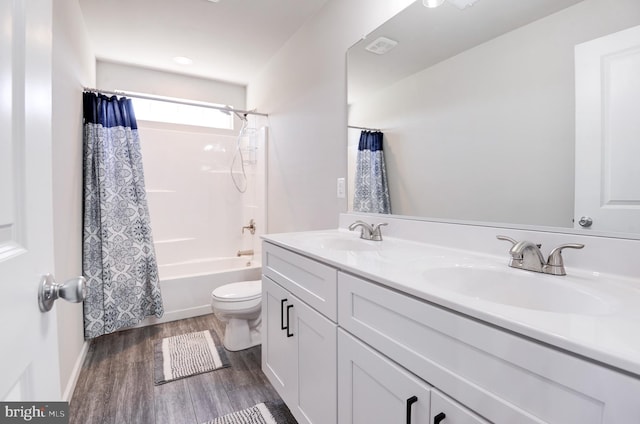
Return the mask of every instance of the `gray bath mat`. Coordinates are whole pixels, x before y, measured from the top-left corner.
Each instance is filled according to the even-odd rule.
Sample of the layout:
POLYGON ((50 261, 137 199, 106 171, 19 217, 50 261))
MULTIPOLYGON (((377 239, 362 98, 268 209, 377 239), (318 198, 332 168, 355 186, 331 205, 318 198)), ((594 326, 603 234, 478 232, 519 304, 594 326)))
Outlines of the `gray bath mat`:
POLYGON ((226 353, 214 331, 208 331, 195 332, 166 338, 156 341, 154 347, 154 380, 156 385, 162 384, 186 377, 211 371, 229 366, 229 362, 226 353))
POLYGON ((222 416, 204 424, 298 424, 284 403, 280 402, 265 402, 243 410, 222 416))

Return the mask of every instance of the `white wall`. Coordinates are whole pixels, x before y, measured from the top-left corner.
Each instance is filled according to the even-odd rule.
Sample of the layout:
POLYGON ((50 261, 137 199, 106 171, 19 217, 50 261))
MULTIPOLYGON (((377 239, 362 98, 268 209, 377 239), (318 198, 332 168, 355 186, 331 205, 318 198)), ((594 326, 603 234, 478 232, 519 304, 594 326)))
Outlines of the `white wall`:
POLYGON ((640 3, 636 0, 587 0, 574 6, 504 35, 429 68, 352 105, 349 114, 351 124, 384 129, 385 135, 385 156, 389 177, 392 211, 397 214, 459 219, 569 227, 573 227, 575 115, 574 98, 574 45, 638 24, 640 20, 640 3))
POLYGON ((246 101, 246 88, 240 85, 156 70, 120 64, 98 60, 96 67, 96 80, 97 88, 105 90, 119 90, 186 99, 227 105, 231 105, 238 109, 245 109, 246 101))
MULTIPOLYGON (((82 157, 83 153, 82 140, 82 87, 94 85, 95 71, 95 60, 88 42, 88 37, 77 0, 54 2, 53 15, 53 116, 52 130, 53 134, 53 188, 55 276, 61 281, 82 274, 82 157)), ((70 391, 74 384, 84 345, 82 304, 74 304, 58 300, 56 307, 58 324, 61 389, 67 401, 71 395, 70 391)))
POLYGON ((411 0, 394 1, 382 0, 329 0, 327 4, 289 40, 254 81, 248 87, 248 106, 269 114, 270 135, 268 173, 268 228, 271 233, 277 232, 332 228, 337 226, 339 213, 346 210, 347 200, 336 197, 336 178, 345 176, 347 165, 346 139, 347 135, 346 76, 346 49, 413 1, 411 0))

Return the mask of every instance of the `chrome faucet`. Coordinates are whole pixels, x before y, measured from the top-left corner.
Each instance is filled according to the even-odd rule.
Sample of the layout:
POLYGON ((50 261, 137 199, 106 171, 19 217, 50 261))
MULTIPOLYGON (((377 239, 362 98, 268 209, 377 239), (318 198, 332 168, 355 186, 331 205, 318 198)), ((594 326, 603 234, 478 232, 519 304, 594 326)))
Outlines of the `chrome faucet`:
POLYGON ((509 252, 511 256, 509 266, 514 268, 554 275, 566 275, 561 253, 563 249, 568 248, 580 249, 584 248, 584 244, 564 244, 553 249, 546 261, 540 249, 541 245, 526 241, 517 241, 509 237, 498 235, 497 239, 511 242, 512 246, 509 252))
POLYGON ((361 227, 360 238, 366 240, 378 241, 382 241, 382 235, 380 227, 388 225, 388 223, 380 223, 372 225, 362 221, 358 220, 351 224, 348 228, 350 231, 354 231, 356 228, 361 227))
POLYGON ((528 241, 515 242, 510 250, 511 257, 510 266, 537 272, 543 272, 543 268, 546 263, 542 253, 538 245, 528 241))

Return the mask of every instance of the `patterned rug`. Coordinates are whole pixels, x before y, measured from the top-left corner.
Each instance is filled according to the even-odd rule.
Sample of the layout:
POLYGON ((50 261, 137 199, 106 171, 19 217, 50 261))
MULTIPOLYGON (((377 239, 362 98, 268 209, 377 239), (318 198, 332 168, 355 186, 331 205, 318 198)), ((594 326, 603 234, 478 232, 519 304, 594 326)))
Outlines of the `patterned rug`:
POLYGON ((226 353, 215 332, 207 330, 165 338, 156 341, 154 347, 154 380, 156 385, 162 384, 186 377, 211 371, 230 366, 226 353))
POLYGON ((298 424, 284 403, 280 402, 265 402, 243 410, 222 416, 203 424, 298 424))

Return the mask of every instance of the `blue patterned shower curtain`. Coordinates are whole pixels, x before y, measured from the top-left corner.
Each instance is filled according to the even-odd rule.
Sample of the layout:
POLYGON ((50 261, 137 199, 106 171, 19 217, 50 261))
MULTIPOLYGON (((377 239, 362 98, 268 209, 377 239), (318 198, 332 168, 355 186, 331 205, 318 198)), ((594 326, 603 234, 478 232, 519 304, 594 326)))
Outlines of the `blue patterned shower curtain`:
POLYGON ((391 208, 383 150, 383 133, 378 131, 362 131, 359 143, 356 162, 356 171, 354 193, 354 211, 358 212, 381 213, 387 214, 391 213, 391 208))
POLYGON ((87 295, 84 305, 84 327, 86 339, 110 333, 124 327, 135 325, 148 316, 162 317, 163 308, 145 190, 142 162, 137 125, 130 99, 104 96, 99 94, 85 92, 83 96, 84 110, 84 219, 83 242, 83 273, 87 280, 87 295))

